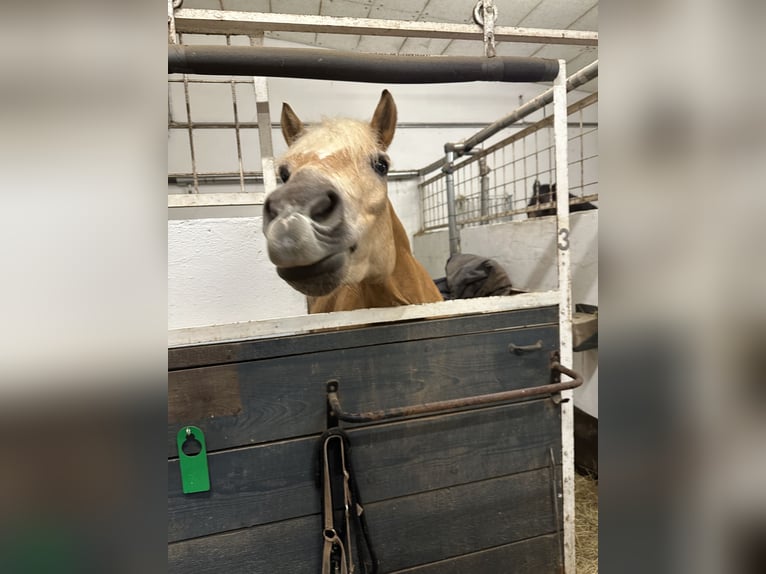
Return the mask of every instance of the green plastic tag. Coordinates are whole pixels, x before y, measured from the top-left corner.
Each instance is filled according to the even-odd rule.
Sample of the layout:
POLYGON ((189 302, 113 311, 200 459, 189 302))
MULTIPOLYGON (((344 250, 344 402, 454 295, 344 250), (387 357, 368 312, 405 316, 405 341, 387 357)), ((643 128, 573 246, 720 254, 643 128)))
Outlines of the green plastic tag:
POLYGON ((186 494, 209 491, 210 485, 206 446, 204 435, 198 427, 192 426, 186 426, 177 433, 177 441, 183 492, 186 494))

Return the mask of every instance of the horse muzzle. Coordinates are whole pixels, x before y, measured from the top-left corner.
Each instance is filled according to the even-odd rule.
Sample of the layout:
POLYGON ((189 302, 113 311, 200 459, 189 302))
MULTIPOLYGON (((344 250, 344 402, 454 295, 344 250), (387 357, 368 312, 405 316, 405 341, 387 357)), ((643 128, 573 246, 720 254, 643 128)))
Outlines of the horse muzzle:
POLYGON ((263 210, 263 230, 266 238, 269 258, 276 265, 278 274, 294 288, 309 296, 317 296, 327 294, 339 286, 344 276, 349 256, 356 249, 345 219, 344 203, 339 193, 329 180, 313 172, 300 171, 291 177, 289 182, 279 187, 266 198, 263 210))

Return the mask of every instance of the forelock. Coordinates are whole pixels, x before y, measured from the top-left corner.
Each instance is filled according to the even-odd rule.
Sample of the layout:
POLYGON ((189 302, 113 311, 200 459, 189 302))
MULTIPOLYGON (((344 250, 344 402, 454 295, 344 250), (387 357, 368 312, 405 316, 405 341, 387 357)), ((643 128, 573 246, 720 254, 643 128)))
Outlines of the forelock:
POLYGON ((373 153, 378 147, 372 130, 368 124, 359 120, 345 119, 324 119, 321 123, 309 127, 303 135, 295 142, 290 151, 295 153, 302 154, 314 152, 321 156, 328 156, 345 149, 352 153, 357 151, 367 155, 373 153))

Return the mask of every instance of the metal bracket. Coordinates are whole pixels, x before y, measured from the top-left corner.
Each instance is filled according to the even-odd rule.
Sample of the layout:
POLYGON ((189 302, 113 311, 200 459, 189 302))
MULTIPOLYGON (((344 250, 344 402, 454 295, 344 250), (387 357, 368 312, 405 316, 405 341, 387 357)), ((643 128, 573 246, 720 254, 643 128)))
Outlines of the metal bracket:
POLYGON ((543 349, 543 340, 538 340, 535 344, 525 345, 517 345, 511 342, 508 346, 508 351, 513 353, 517 355, 523 355, 521 354, 537 351, 543 349))
POLYGON ((496 46, 494 28, 498 15, 498 11, 493 0, 479 0, 476 5, 473 11, 473 17, 475 22, 479 25, 483 27, 484 33, 485 56, 489 58, 496 56, 496 46))
MULTIPOLYGON (((560 371, 556 370, 552 366, 550 377, 550 384, 556 384, 560 383, 561 379, 561 375, 560 371)), ((560 359, 560 350, 555 350, 550 353, 550 357, 551 365, 559 363, 560 359)))

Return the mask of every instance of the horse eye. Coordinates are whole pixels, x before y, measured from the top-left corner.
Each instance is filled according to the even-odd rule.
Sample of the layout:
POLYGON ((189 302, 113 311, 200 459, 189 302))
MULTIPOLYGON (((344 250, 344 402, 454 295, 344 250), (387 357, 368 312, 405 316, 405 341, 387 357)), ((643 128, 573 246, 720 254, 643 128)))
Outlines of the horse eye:
POLYGON ((384 176, 388 173, 389 165, 388 159, 382 155, 375 158, 372 163, 373 168, 379 175, 384 176))
POLYGON ((290 176, 290 172, 288 167, 284 165, 283 165, 279 167, 279 176, 281 180, 283 183, 287 182, 290 176))

